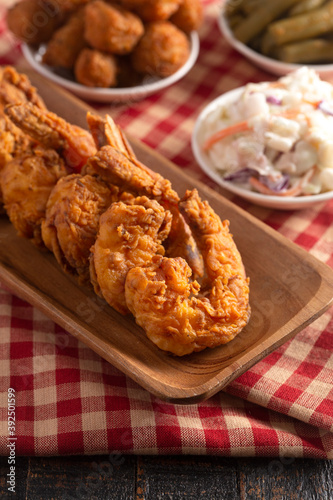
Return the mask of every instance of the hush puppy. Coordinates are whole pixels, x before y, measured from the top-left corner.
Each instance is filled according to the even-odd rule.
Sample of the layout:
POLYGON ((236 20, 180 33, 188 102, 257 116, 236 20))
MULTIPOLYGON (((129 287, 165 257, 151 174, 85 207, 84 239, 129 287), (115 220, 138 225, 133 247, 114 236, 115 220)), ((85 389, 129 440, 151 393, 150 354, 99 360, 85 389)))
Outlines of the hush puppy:
POLYGON ((85 9, 86 20, 85 35, 86 41, 94 48, 102 51, 121 55, 129 53, 137 43, 143 34, 144 30, 143 24, 138 16, 120 7, 106 3, 101 0, 95 0, 87 5, 85 9))
POLYGON ((55 32, 47 45, 46 50, 43 56, 43 63, 53 67, 73 68, 74 64, 79 53, 86 45, 84 37, 84 28, 85 22, 84 11, 80 10, 79 12, 71 16, 67 22, 67 23, 57 30, 55 32))
POLYGON ((145 22, 149 22, 161 20, 167 20, 178 8, 182 2, 182 0, 120 0, 122 5, 126 8, 132 10, 138 14, 145 22))
POLYGON ((198 30, 202 22, 203 16, 203 9, 202 5, 201 0, 183 0, 177 11, 171 16, 170 21, 183 31, 189 34, 191 31, 198 30))
POLYGON ((117 73, 118 71, 116 58, 111 54, 106 54, 94 49, 85 48, 80 53, 76 61, 74 69, 75 77, 78 82, 89 87, 102 87, 107 88, 117 86, 117 73))
POLYGON ((132 62, 134 69, 140 73, 163 77, 167 77, 174 73, 185 63, 189 56, 190 52, 190 46, 188 38, 185 34, 169 21, 161 21, 149 24, 146 29, 145 33, 132 53, 132 62))

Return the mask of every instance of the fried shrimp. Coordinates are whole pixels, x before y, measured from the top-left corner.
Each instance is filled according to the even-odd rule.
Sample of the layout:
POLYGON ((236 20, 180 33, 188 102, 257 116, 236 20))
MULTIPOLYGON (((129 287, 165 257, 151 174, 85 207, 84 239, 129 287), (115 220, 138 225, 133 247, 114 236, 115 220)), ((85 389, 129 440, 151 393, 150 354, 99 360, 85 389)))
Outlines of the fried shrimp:
POLYGON ((27 76, 19 73, 12 67, 8 66, 0 69, 0 169, 8 162, 20 155, 27 152, 32 145, 32 139, 23 132, 6 116, 4 109, 8 105, 31 102, 39 108, 45 110, 45 105, 35 88, 31 84, 27 76))
POLYGON ((45 246, 52 251, 63 270, 79 278, 79 283, 86 284, 90 281, 89 268, 90 247, 94 244, 98 230, 99 217, 114 201, 118 201, 119 189, 115 187, 111 189, 102 180, 88 175, 72 174, 59 180, 53 189, 47 203, 45 218, 42 223, 42 236, 45 246))
POLYGON ((247 324, 250 315, 249 296, 249 285, 240 256, 229 230, 229 222, 220 220, 208 203, 201 201, 196 190, 187 192, 180 204, 181 209, 188 220, 204 259, 209 286, 201 290, 198 282, 190 282, 191 270, 182 258, 163 258, 158 262, 146 267, 136 266, 129 270, 126 277, 125 288, 126 303, 138 323, 146 331, 148 338, 161 349, 180 356, 226 343, 233 339, 247 324))
POLYGON ((151 170, 135 158, 121 153, 113 147, 109 146, 104 146, 97 153, 97 154, 89 159, 85 167, 84 171, 91 175, 97 175, 104 179, 107 183, 118 185, 123 189, 135 195, 141 195, 155 199, 160 202, 163 207, 172 213, 172 224, 169 236, 165 242, 166 252, 168 256, 181 256, 188 262, 195 276, 201 276, 203 272, 202 258, 198 250, 190 229, 179 210, 178 204, 179 200, 179 196, 173 189, 170 182, 159 174, 151 170))
POLYGON ((107 114, 103 119, 101 116, 88 112, 87 115, 87 122, 95 143, 98 150, 107 145, 111 146, 118 151, 123 154, 128 158, 133 160, 137 159, 134 152, 123 132, 119 126, 115 124, 114 120, 107 114))
POLYGON ((96 293, 104 298, 108 304, 122 314, 128 313, 128 308, 125 299, 125 281, 128 270, 137 266, 148 266, 153 262, 160 259, 164 252, 163 241, 169 233, 171 222, 171 214, 167 211, 155 200, 151 200, 146 197, 138 197, 128 204, 123 202, 113 203, 110 207, 100 218, 99 231, 96 241, 91 250, 91 278, 96 293))
POLYGON ((56 150, 65 161, 68 168, 79 172, 90 156, 94 155, 96 151, 96 147, 93 139, 90 133, 78 126, 70 124, 55 114, 46 110, 42 110, 30 103, 8 106, 5 110, 6 114, 16 126, 47 148, 56 150))
POLYGON ((20 236, 31 239, 38 246, 43 246, 41 235, 41 225, 45 212, 46 206, 51 190, 58 180, 67 173, 63 161, 54 150, 48 150, 42 147, 38 146, 7 163, 1 172, 0 177, 1 188, 3 195, 4 207, 10 220, 20 236))
POLYGON ((86 5, 85 12, 86 17, 85 30, 85 39, 92 47, 101 51, 121 55, 129 53, 137 43, 144 32, 144 27, 140 18, 136 15, 116 5, 107 4, 101 0, 95 0, 86 5))
POLYGON ((17 72, 14 67, 8 66, 1 69, 0 80, 0 100, 1 106, 10 105, 29 102, 41 109, 47 110, 43 100, 39 95, 35 87, 31 85, 29 78, 25 75, 17 72))
MULTIPOLYGON (((45 110, 45 104, 37 92, 26 75, 18 73, 13 67, 8 66, 0 69, 0 171, 4 168, 6 164, 10 162, 14 159, 29 154, 36 145, 35 141, 14 124, 5 113, 4 109, 8 105, 31 102, 39 108, 45 110)), ((0 191, 0 198, 2 202, 2 194, 0 191)))

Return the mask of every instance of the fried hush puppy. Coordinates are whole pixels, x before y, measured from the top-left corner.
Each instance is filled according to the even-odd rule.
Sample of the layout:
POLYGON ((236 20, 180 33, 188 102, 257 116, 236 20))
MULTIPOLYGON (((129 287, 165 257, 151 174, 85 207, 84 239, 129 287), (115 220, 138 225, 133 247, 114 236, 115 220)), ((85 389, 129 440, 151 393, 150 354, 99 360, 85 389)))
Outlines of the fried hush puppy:
POLYGON ((91 0, 39 0, 46 4, 50 4, 52 5, 59 10, 59 12, 65 15, 69 15, 68 14, 73 12, 79 8, 87 4, 91 0))
POLYGON ((117 85, 117 76, 118 70, 116 58, 111 54, 102 53, 102 52, 95 49, 85 48, 80 53, 74 65, 74 72, 76 80, 80 83, 89 87, 101 87, 105 88, 114 87, 117 85))
POLYGON ((169 20, 185 33, 189 34, 190 32, 199 28, 202 22, 203 16, 203 9, 202 5, 201 0, 182 0, 182 1, 177 11, 171 16, 169 20))
POLYGON ((56 0, 45 2, 38 0, 27 0, 16 3, 7 13, 7 24, 10 31, 21 40, 30 44, 38 44, 47 42, 60 24, 62 20, 62 16, 56 0))
POLYGON ((80 52, 86 45, 84 37, 84 33, 85 19, 84 12, 81 8, 77 13, 73 14, 67 22, 62 27, 55 31, 47 45, 45 52, 42 59, 43 63, 53 67, 61 67, 71 69, 74 65, 77 58, 80 52))
POLYGON ((90 46, 101 51, 120 55, 130 53, 141 37, 144 32, 144 27, 142 22, 138 16, 118 6, 108 4, 100 0, 95 0, 87 5, 85 9, 86 22, 85 25, 85 38, 90 46))
POLYGON ((121 0, 121 4, 122 4, 124 8, 132 10, 138 14, 143 21, 148 22, 163 20, 167 20, 172 14, 176 12, 178 8, 181 4, 183 0, 121 0))
POLYGON ((190 52, 190 46, 188 38, 185 34, 169 21, 162 21, 149 24, 146 29, 145 33, 133 51, 132 56, 132 62, 134 69, 140 73, 154 75, 161 77, 165 77, 169 76, 179 69, 185 63, 189 56, 190 52))

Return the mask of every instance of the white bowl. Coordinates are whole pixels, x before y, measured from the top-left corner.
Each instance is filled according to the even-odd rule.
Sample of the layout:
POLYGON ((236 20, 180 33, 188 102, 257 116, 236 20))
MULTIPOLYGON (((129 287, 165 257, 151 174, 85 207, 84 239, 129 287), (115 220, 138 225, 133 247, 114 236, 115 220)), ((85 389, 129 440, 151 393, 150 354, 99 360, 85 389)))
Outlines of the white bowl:
MULTIPOLYGON (((270 73, 281 76, 287 74, 305 64, 295 64, 285 63, 263 55, 255 51, 235 38, 228 24, 223 12, 221 12, 217 19, 220 30, 227 42, 234 48, 257 66, 270 73)), ((325 64, 317 65, 309 64, 307 66, 313 69, 323 78, 325 78, 333 76, 333 64, 325 64)))
POLYGON ((293 197, 287 196, 274 196, 261 194, 242 187, 229 181, 225 181, 216 170, 212 163, 208 154, 201 148, 204 141, 204 135, 202 131, 208 116, 212 112, 218 108, 229 104, 237 100, 243 91, 244 87, 241 87, 225 93, 214 100, 203 109, 197 118, 192 135, 192 149, 196 160, 204 172, 219 185, 225 189, 255 204, 275 209, 292 210, 308 208, 316 204, 324 202, 333 198, 333 191, 331 191, 319 194, 293 197))
POLYGON ((53 68, 46 65, 41 62, 44 49, 42 46, 36 49, 26 44, 22 44, 22 50, 25 57, 29 64, 39 73, 54 82, 69 90, 79 97, 88 100, 102 102, 122 102, 139 100, 147 96, 164 89, 178 81, 188 73, 195 63, 199 53, 200 45, 198 33, 193 31, 190 36, 191 46, 191 50, 190 55, 186 63, 176 72, 170 76, 162 79, 159 78, 147 80, 142 84, 137 86, 122 88, 90 88, 58 75, 53 68))

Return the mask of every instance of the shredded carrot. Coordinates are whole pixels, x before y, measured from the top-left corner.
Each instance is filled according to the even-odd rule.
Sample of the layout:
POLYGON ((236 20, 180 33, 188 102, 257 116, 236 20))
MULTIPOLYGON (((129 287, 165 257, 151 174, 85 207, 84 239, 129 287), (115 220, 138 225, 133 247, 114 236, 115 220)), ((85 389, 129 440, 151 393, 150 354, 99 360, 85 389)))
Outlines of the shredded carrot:
POLYGON ((302 191, 302 186, 298 185, 291 188, 290 189, 279 192, 277 192, 271 189, 264 184, 256 178, 252 176, 249 180, 249 182, 259 193, 267 195, 278 196, 295 196, 299 195, 302 191))
MULTIPOLYGON (((202 147, 203 151, 207 151, 212 145, 228 136, 247 131, 251 129, 250 124, 246 121, 242 121, 220 130, 215 133, 205 141, 202 147)), ((294 119, 301 111, 297 108, 293 108, 282 111, 282 113, 271 115, 276 116, 283 117, 289 119, 294 119)))
POLYGON ((291 196, 293 197, 302 194, 305 184, 310 181, 314 174, 317 166, 313 166, 298 182, 295 186, 283 191, 277 192, 271 189, 264 184, 255 177, 250 177, 249 182, 259 193, 267 195, 278 196, 291 196))
POLYGON ((303 99, 305 103, 309 104, 316 108, 318 108, 322 101, 322 100, 315 101, 311 101, 307 99, 303 99))
POLYGON ((274 81, 270 83, 269 87, 272 88, 281 88, 285 89, 286 87, 285 85, 277 80, 278 81, 274 81))
POLYGON ((211 137, 207 139, 203 145, 203 150, 208 150, 213 144, 226 137, 237 133, 246 131, 250 129, 249 125, 247 121, 243 121, 230 126, 220 130, 212 135, 211 137))
POLYGON ((291 108, 283 111, 283 113, 275 115, 273 116, 280 116, 284 118, 291 119, 295 118, 301 111, 297 108, 291 108))

